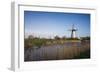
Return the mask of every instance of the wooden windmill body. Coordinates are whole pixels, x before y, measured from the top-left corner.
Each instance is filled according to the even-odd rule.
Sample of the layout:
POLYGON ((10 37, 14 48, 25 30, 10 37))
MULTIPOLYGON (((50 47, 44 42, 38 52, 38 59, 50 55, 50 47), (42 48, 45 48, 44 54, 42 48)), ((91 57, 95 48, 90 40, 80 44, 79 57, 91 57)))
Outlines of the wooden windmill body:
POLYGON ((70 28, 71 34, 71 38, 77 38, 76 33, 77 29, 75 27, 73 23, 72 28, 71 30, 70 28))

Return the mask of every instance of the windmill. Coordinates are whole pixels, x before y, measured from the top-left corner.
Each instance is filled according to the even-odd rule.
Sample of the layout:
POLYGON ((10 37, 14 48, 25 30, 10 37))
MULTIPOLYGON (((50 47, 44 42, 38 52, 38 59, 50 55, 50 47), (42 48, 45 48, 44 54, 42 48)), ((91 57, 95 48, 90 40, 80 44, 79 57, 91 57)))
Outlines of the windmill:
POLYGON ((72 27, 73 28, 68 31, 71 31, 71 38, 77 38, 76 33, 77 29, 75 27, 73 23, 72 27))

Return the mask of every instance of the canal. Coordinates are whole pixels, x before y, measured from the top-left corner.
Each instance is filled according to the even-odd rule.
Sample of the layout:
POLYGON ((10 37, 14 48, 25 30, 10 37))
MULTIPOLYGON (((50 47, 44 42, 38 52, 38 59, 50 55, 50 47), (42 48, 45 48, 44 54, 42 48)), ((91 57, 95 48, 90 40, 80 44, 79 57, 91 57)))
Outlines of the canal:
POLYGON ((85 52, 89 51, 88 53, 90 57, 90 44, 89 42, 65 42, 67 43, 60 44, 56 44, 45 46, 38 47, 28 48, 24 50, 24 60, 25 62, 30 61, 36 61, 51 60, 56 60, 71 59, 76 59, 76 58, 80 59, 79 55, 80 57, 83 52, 84 54, 82 55, 85 55, 85 52))

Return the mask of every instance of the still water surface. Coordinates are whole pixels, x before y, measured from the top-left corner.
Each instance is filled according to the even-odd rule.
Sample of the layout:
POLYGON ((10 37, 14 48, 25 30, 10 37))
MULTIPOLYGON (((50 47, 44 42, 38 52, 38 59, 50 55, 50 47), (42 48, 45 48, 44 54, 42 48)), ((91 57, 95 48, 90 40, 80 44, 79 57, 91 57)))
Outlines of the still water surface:
POLYGON ((57 44, 46 46, 42 46, 39 48, 30 48, 24 51, 24 60, 27 61, 33 61, 48 60, 55 60, 68 59, 72 59, 76 56, 80 54, 80 52, 84 51, 89 49, 89 45, 84 44, 84 45, 80 42, 66 42, 68 43, 61 44, 57 44))

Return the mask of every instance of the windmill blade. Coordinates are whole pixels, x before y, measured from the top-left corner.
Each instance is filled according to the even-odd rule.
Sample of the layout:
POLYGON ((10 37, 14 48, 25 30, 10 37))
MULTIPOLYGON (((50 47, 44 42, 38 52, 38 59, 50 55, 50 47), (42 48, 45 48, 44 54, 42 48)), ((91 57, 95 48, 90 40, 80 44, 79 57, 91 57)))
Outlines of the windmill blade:
POLYGON ((72 31, 72 29, 67 30, 70 31, 72 31))
POLYGON ((72 26, 72 29, 74 29, 74 23, 72 26))

